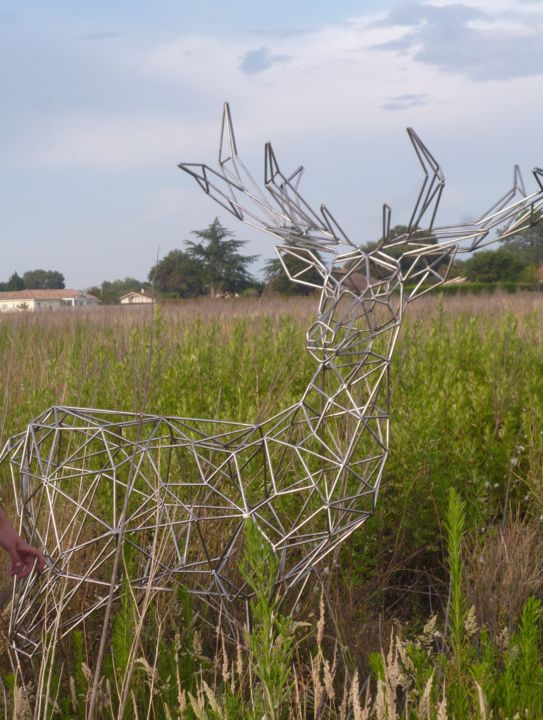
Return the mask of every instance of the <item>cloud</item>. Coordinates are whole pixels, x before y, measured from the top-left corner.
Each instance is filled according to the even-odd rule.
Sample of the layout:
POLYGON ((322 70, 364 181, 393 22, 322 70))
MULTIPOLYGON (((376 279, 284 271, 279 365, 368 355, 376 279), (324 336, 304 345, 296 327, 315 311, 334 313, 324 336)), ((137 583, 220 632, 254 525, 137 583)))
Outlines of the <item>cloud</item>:
POLYGON ((405 2, 395 7, 382 19, 374 23, 373 27, 406 28, 405 32, 392 40, 372 45, 372 49, 411 56, 417 62, 434 67, 444 72, 462 75, 476 81, 505 80, 539 75, 543 73, 543 44, 540 39, 543 28, 543 16, 530 11, 508 9, 495 12, 486 12, 475 6, 460 3, 436 5, 419 2, 405 2))
MULTIPOLYGON (((334 136, 334 142, 358 147, 365 134, 381 139, 394 128, 396 138, 404 116, 413 109, 418 127, 428 126, 443 133, 465 118, 472 133, 476 122, 486 125, 488 115, 514 116, 518 107, 526 108, 527 87, 509 88, 507 108, 492 84, 468 83, 459 75, 446 75, 428 62, 413 61, 411 45, 401 53, 371 49, 404 40, 412 32, 421 32, 428 22, 444 24, 442 12, 448 10, 449 33, 470 23, 488 22, 486 12, 468 7, 407 2, 385 15, 358 18, 347 24, 328 25, 295 38, 262 37, 261 46, 248 35, 218 37, 193 33, 141 46, 131 33, 123 42, 79 44, 75 60, 60 43, 57 54, 47 62, 48 74, 42 81, 49 93, 35 122, 34 94, 26 93, 2 119, 7 130, 0 139, 0 154, 11 166, 90 169, 109 172, 166 167, 181 160, 213 160, 222 101, 231 101, 240 151, 259 162, 264 128, 269 129, 280 157, 299 152, 300 158, 311 162, 314 143, 325 156, 329 146, 322 138, 334 136)), ((36 83, 35 68, 45 66, 32 56, 27 71, 28 83, 36 83)), ((530 102, 538 107, 537 94, 530 92, 530 102)), ((21 79, 11 92, 16 98, 21 79)))
POLYGON ((404 94, 389 98, 385 103, 380 106, 387 111, 398 111, 416 107, 424 106, 429 104, 429 101, 426 95, 420 94, 404 94))
POLYGON ((452 33, 456 27, 465 25, 471 19, 484 17, 485 13, 477 8, 460 3, 440 5, 434 5, 414 0, 406 0, 389 11, 385 17, 372 23, 373 27, 383 27, 404 26, 409 27, 418 24, 448 25, 452 33))
POLYGON ((260 73, 268 69, 278 63, 286 63, 291 60, 291 56, 286 54, 272 54, 269 49, 265 47, 247 51, 240 62, 239 67, 242 72, 251 75, 260 73))

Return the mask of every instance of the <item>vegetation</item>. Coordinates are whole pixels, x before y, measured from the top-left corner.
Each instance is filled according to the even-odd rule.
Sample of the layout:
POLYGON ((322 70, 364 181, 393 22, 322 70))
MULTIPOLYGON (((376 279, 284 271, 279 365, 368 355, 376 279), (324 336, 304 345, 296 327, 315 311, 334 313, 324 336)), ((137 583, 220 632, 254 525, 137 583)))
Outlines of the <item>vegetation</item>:
MULTIPOLYGON (((89 292, 99 298, 103 304, 118 304, 121 296, 132 291, 153 292, 163 297, 188 299, 207 295, 213 297, 246 293, 259 294, 265 286, 250 274, 249 267, 257 257, 243 255, 240 251, 246 241, 239 240, 216 219, 207 228, 192 232, 197 240, 187 240, 185 250, 177 249, 169 253, 150 269, 147 282, 130 277, 109 281, 103 281, 101 285, 90 288, 89 292)), ((450 276, 462 276, 468 280, 463 289, 450 288, 447 292, 475 293, 497 287, 513 292, 519 289, 534 289, 539 287, 538 269, 543 262, 543 222, 518 235, 501 241, 498 248, 480 251, 465 259, 456 260, 450 276)), ((291 276, 303 272, 303 279, 309 284, 293 283, 288 277, 283 264, 278 258, 267 260, 264 271, 266 286, 270 292, 285 295, 309 295, 315 290, 309 285, 320 281, 317 271, 306 266, 302 260, 290 255, 284 255, 283 260, 291 276)), ((38 270, 25 272, 21 278, 15 271, 6 282, 0 282, 0 291, 42 288, 65 288, 64 277, 59 271, 38 270)), ((390 230, 390 238, 395 239, 406 233, 408 226, 398 225, 390 230)), ((397 259, 406 249, 406 244, 397 244, 388 250, 397 259)), ((380 241, 367 243, 363 250, 370 252, 376 248, 380 241)), ((408 269, 410 259, 403 259, 403 271, 408 269)))
POLYGON ((65 280, 63 274, 57 271, 48 270, 48 271, 39 269, 32 271, 28 271, 23 274, 23 281, 26 289, 65 289, 65 280))
MULTIPOLYGON (((481 284, 485 286, 509 283, 537 284, 539 282, 538 269, 543 262, 543 222, 525 230, 522 234, 505 239, 497 238, 498 247, 476 252, 466 257, 461 257, 455 262, 450 276, 461 276, 467 278, 469 284, 481 284)), ((398 258, 408 249, 405 243, 391 246, 389 252, 393 257, 398 258)), ((390 239, 394 240, 407 232, 407 226, 398 225, 390 229, 390 239)), ((381 241, 375 241, 365 245, 364 250, 369 252, 375 249, 381 241)), ((403 271, 407 270, 410 262, 407 257, 402 261, 403 271)))
POLYGON ((65 289, 65 280, 63 274, 57 271, 37 269, 32 271, 26 271, 21 278, 15 271, 6 282, 0 282, 0 291, 14 291, 28 289, 65 289))
POLYGON ((539 283, 538 269, 543 263, 543 221, 522 232, 522 234, 503 239, 498 238, 499 247, 477 252, 467 259, 458 261, 454 269, 455 274, 465 276, 472 282, 490 283, 509 282, 539 283))
POLYGON ((105 281, 98 287, 93 287, 89 289, 89 293, 100 299, 103 304, 118 304, 122 296, 130 292, 142 292, 150 292, 152 284, 129 277, 125 278, 112 281, 105 281))
POLYGON ((217 217, 209 227, 192 233, 200 241, 186 241, 187 249, 183 251, 179 250, 172 251, 156 264, 149 272, 149 279, 157 290, 172 297, 186 298, 206 295, 213 296, 239 293, 256 285, 247 268, 257 256, 244 256, 239 251, 246 241, 237 240, 232 232, 223 227, 217 217))
MULTIPOLYGON (((128 593, 116 606, 111 624, 109 650, 99 675, 95 676, 97 628, 91 624, 59 643, 48 642, 41 667, 26 668, 30 701, 6 664, 3 673, 3 717, 29 718, 28 701, 39 718, 86 718, 92 702, 97 718, 145 717, 156 718, 373 718, 541 718, 543 670, 540 599, 543 595, 543 477, 543 304, 539 293, 469 297, 423 298, 411 308, 393 360, 391 453, 375 515, 321 569, 321 583, 306 592, 303 606, 291 617, 273 595, 267 578, 274 576, 270 551, 252 532, 239 569, 253 585, 252 632, 233 642, 195 617, 197 607, 181 587, 172 597, 150 593, 143 605, 128 593)), ((157 312, 147 307, 128 315, 113 307, 78 313, 4 316, 0 323, 1 443, 53 403, 116 408, 197 417, 225 417, 243 421, 269 415, 299 397, 315 366, 304 347, 306 331, 316 311, 313 297, 263 300, 241 299, 229 307, 204 299, 166 306, 157 312)), ((0 482, 9 508, 9 473, 0 466, 0 482)))
POLYGON ((477 252, 468 260, 463 264, 463 271, 468 279, 473 282, 492 283, 503 281, 515 281, 519 279, 524 270, 524 266, 520 258, 508 249, 502 247, 495 250, 489 250, 477 252))

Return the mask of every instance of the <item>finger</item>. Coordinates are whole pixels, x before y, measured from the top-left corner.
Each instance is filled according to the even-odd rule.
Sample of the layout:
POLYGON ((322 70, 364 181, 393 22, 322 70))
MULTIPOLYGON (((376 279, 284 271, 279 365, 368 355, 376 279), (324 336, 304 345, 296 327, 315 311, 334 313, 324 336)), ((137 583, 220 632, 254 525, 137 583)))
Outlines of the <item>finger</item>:
POLYGON ((23 570, 24 566, 24 562, 23 564, 19 559, 12 561, 10 572, 11 576, 15 576, 19 577, 19 573, 23 570))
POLYGON ((36 570, 41 573, 45 566, 45 562, 42 551, 38 549, 25 543, 19 550, 20 554, 27 556, 25 559, 32 565, 30 566, 35 566, 36 570))
POLYGON ((20 557, 20 559, 13 563, 11 569, 11 575, 20 578, 24 578, 29 575, 33 568, 33 564, 28 558, 20 557))
POLYGON ((33 547, 29 547, 28 551, 29 559, 32 563, 32 566, 36 568, 37 572, 41 573, 45 566, 45 561, 42 552, 38 549, 33 547))
POLYGON ((31 572, 33 568, 32 564, 26 563, 20 567, 16 572, 16 576, 20 579, 22 579, 28 576, 31 572))

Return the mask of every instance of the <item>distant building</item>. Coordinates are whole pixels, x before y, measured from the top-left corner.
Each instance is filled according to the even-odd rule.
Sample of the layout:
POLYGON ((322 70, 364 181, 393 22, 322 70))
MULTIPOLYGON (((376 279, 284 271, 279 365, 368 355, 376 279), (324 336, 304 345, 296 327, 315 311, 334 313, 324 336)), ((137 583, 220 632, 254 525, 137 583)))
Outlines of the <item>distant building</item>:
POLYGON ((144 292, 143 288, 140 292, 134 291, 127 293, 120 297, 120 303, 125 305, 128 304, 150 304, 155 301, 153 296, 144 292))
POLYGON ((0 313, 25 311, 30 312, 68 308, 95 306, 99 304, 99 299, 85 292, 71 289, 35 289, 27 290, 0 292, 0 313))
POLYGON ((453 285, 458 285, 463 284, 467 282, 467 277, 460 276, 456 276, 456 277, 451 278, 443 283, 443 284, 448 286, 453 285))

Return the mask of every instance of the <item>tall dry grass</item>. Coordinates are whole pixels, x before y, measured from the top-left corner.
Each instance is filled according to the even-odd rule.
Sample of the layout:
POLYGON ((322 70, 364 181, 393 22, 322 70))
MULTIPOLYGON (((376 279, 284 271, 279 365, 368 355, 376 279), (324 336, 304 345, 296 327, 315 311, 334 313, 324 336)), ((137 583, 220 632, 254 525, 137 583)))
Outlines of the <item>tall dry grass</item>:
MULTIPOLYGON (((457 656, 465 640, 468 669, 482 651, 488 665, 466 702, 479 717, 489 717, 489 697, 500 696, 499 674, 508 661, 504 631, 510 640, 523 617, 530 596, 541 594, 541 567, 526 560, 538 555, 541 542, 543 437, 543 298, 530 294, 422 299, 410 309, 394 362, 391 454, 376 515, 330 562, 323 574, 337 625, 349 642, 349 650, 322 636, 320 616, 305 615, 313 629, 313 638, 300 639, 299 661, 291 663, 290 694, 281 717, 446 717, 451 712, 447 686, 437 669, 447 655, 439 636, 421 630, 430 615, 447 616, 450 581, 446 559, 444 520, 451 486, 466 500, 463 594, 477 609, 477 632, 467 638, 457 622, 457 656), (391 630, 398 624, 416 629, 406 641, 408 630, 391 630), (374 684, 366 682, 372 661, 374 684), (413 652, 411 647, 424 648, 424 658, 413 652)), ((194 417, 219 417, 250 422, 297 400, 315 367, 305 348, 305 332, 315 315, 315 298, 220 301, 201 300, 165 305, 151 321, 148 308, 101 308, 86 311, 0 317, 0 427, 2 442, 51 404, 92 406, 194 417)), ((66 648, 51 638, 36 678, 41 689, 39 717, 84 717, 91 710, 98 717, 187 717, 244 717, 255 704, 247 659, 239 648, 231 654, 220 637, 201 648, 177 627, 183 597, 170 604, 150 593, 115 606, 110 627, 117 647, 96 673, 96 644, 85 637, 66 648)), ((5 685, 5 713, 24 713, 24 694, 5 685)), ((523 626, 533 634, 539 610, 531 607, 523 626)), ((0 468, 2 487, 7 487, 5 469, 0 468)))

